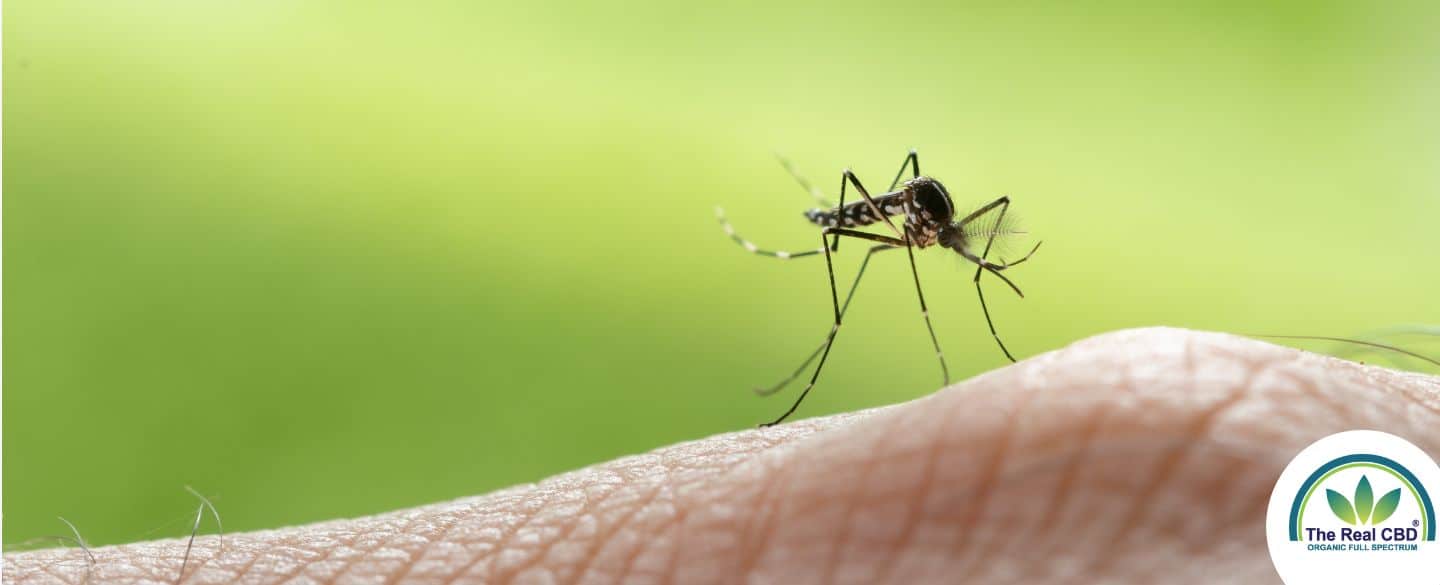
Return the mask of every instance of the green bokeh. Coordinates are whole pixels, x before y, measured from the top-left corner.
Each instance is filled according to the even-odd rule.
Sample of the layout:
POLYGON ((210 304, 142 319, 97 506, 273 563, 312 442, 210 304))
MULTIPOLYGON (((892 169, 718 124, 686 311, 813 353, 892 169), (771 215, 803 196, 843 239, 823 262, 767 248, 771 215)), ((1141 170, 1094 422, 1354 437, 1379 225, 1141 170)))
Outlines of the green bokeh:
MULTIPOLYGON (((63 532, 62 514, 97 544, 179 534, 193 504, 184 484, 215 496, 230 531, 365 514, 477 493, 684 439, 747 427, 783 411, 791 395, 760 401, 748 389, 786 374, 830 327, 823 262, 753 258, 721 235, 711 209, 723 203, 740 231, 765 246, 806 249, 818 240, 799 212, 811 203, 771 156, 781 150, 827 191, 847 165, 878 190, 911 146, 965 207, 1004 194, 1045 247, 1013 276, 1028 294, 1022 301, 990 281, 991 308, 1012 350, 1026 357, 1111 328, 1164 324, 1228 330, 1344 335, 1397 323, 1438 322, 1440 218, 1440 8, 1431 3, 1198 3, 1192 6, 1032 2, 1001 9, 950 4, 673 4, 7 1, 4 8, 4 542, 63 532)), ((939 381, 902 256, 879 257, 803 417, 905 400, 933 391, 939 381)), ((1004 363, 987 334, 963 263, 930 249, 918 256, 938 334, 958 379, 1004 363)), ((860 244, 836 258, 844 281, 856 266, 860 244)))

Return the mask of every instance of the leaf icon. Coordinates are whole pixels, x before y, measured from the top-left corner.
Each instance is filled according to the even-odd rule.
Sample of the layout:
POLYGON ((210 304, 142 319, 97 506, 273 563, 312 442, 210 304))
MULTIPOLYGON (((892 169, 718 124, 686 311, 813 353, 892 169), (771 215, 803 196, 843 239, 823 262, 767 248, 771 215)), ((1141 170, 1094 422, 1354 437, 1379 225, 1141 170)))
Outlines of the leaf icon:
POLYGON ((1363 524, 1367 522, 1370 518, 1374 502, 1372 489, 1371 485, 1366 476, 1363 475, 1357 486, 1354 498, 1354 503, 1355 511, 1357 515, 1358 523, 1363 524))
POLYGON ((1340 519, 1348 524, 1354 525, 1356 522, 1354 511, 1349 501, 1341 494, 1331 489, 1326 489, 1328 502, 1333 513, 1340 519))
POLYGON ((1378 524, 1382 522, 1392 515, 1398 506, 1400 498, 1400 489, 1396 488, 1383 496, 1375 506, 1373 513, 1372 524, 1378 524))

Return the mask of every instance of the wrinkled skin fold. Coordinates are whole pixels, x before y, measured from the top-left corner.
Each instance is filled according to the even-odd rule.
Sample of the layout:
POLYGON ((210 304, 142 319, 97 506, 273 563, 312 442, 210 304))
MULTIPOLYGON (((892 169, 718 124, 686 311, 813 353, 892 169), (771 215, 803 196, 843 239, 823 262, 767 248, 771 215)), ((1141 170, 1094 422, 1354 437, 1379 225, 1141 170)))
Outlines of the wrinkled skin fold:
MULTIPOLYGON (((196 540, 185 583, 1006 583, 1065 582, 1151 583, 1279 582, 1266 551, 1263 521, 1271 488, 1289 459, 1305 445, 1330 433, 1365 427, 1401 435, 1434 456, 1440 448, 1440 379, 1328 358, 1234 336, 1172 329, 1140 329, 1106 334, 982 375, 915 401, 866 412, 800 421, 770 429, 741 431, 664 448, 494 493, 371 517, 227 536, 222 555, 213 536, 196 540)), ((186 542, 182 538, 94 549, 93 583, 174 582, 186 542)), ((83 583, 88 567, 79 549, 55 549, 5 555, 5 584, 83 583)))

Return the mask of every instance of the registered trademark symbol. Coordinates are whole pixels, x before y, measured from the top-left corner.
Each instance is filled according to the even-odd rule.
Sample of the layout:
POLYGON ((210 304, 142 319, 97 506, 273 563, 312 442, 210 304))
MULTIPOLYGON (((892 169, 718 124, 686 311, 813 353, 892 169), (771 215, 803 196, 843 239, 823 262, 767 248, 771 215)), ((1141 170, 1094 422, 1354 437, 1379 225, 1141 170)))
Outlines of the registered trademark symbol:
POLYGON ((1412 520, 1411 525, 1412 523, 1412 527, 1418 527, 1420 523, 1418 519, 1414 519, 1416 520, 1412 520))

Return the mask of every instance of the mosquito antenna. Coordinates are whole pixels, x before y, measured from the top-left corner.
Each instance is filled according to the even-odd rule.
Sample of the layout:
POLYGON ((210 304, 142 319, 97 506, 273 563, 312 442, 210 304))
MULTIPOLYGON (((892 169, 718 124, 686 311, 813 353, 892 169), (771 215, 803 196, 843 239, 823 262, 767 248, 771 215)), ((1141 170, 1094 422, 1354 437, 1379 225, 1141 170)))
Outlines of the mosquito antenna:
POLYGON ((88 558, 88 561, 84 583, 88 584, 91 580, 92 574, 97 561, 88 544, 80 533, 75 525, 63 517, 56 517, 70 528, 74 536, 73 540, 83 551, 88 558))
POLYGON ((1260 334, 1249 334, 1253 337, 1259 337, 1281 339, 1314 340, 1347 343, 1392 351, 1412 357, 1440 367, 1440 361, 1416 352, 1385 344, 1356 339, 1338 337, 1320 336, 1290 335, 1260 334))

